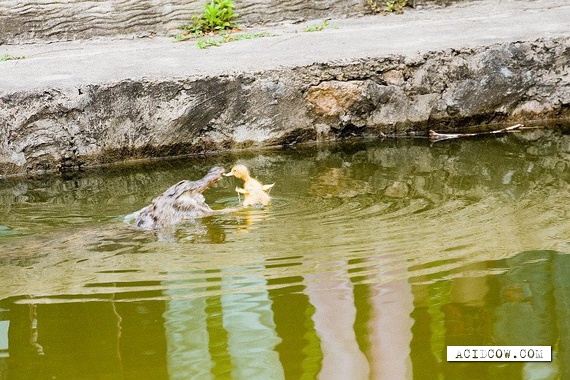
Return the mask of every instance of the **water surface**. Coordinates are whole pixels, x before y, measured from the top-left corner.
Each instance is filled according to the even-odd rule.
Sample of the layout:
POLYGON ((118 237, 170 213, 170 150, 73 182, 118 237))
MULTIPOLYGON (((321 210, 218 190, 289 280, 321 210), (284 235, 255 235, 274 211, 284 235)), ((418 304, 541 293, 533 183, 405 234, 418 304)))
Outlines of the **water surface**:
MULTIPOLYGON (((566 377, 570 375, 570 135, 550 130, 519 133, 497 138, 443 141, 432 144, 424 140, 393 140, 325 146, 200 159, 196 158, 90 170, 67 178, 52 176, 33 179, 14 178, 0 181, 0 379, 189 379, 232 378, 237 379, 322 378, 326 379, 535 378, 540 375, 566 377), (214 164, 230 167, 237 162, 245 163, 262 183, 274 183, 272 204, 262 209, 251 208, 207 218, 158 233, 140 231, 122 222, 124 216, 142 207, 177 180, 201 178, 214 164), (556 358, 552 363, 446 363, 446 345, 552 345, 556 358)), ((204 193, 210 206, 219 209, 238 205, 236 178, 225 178, 204 193)))

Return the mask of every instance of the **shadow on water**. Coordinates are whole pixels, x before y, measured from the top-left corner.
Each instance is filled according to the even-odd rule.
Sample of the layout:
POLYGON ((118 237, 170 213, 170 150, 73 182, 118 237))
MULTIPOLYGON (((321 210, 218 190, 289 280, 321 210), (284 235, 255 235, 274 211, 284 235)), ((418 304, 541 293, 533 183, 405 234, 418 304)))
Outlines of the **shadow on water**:
MULTIPOLYGON (((395 140, 248 154, 196 161, 187 159, 89 171, 70 178, 8 179, 0 183, 0 379, 240 378, 249 379, 308 378, 399 379, 567 378, 570 374, 570 220, 569 216, 570 136, 553 129, 488 139, 431 143, 421 140, 395 140), (229 167, 237 161, 247 164, 262 182, 275 182, 272 204, 263 209, 244 209, 187 223, 160 234, 139 231, 123 223, 121 218, 149 203, 152 198, 180 179, 199 178, 215 163, 229 167), (447 363, 446 345, 551 345, 556 357, 552 362, 447 363)), ((205 192, 207 203, 218 209, 237 204, 236 180, 227 178, 205 192)))

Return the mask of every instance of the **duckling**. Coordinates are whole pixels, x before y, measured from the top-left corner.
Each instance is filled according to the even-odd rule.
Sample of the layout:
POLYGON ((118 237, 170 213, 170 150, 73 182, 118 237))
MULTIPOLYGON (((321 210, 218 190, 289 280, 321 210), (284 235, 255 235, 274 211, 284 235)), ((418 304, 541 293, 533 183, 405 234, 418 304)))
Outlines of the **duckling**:
POLYGON ((251 177, 249 170, 246 166, 239 164, 233 167, 229 173, 223 174, 226 176, 232 176, 244 180, 243 188, 236 187, 236 191, 239 194, 244 194, 243 206, 264 206, 270 203, 271 198, 267 192, 274 186, 274 184, 264 185, 255 179, 251 177))

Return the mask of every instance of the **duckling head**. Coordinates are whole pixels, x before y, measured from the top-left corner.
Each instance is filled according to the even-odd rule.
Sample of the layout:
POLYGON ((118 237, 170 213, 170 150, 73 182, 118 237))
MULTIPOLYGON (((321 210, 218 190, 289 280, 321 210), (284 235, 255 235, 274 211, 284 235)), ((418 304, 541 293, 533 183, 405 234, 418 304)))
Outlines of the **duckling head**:
POLYGON ((250 177, 250 173, 248 169, 245 165, 244 165, 239 164, 232 167, 231 171, 223 175, 228 176, 233 176, 240 179, 245 180, 249 178, 250 177))

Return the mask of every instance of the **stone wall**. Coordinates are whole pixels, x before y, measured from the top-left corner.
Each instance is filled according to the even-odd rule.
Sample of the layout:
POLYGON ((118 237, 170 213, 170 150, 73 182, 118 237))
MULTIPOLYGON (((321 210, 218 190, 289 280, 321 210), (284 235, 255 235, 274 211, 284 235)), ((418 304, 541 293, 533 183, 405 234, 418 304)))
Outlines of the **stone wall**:
POLYGON ((559 38, 501 44, 484 47, 426 53, 413 58, 401 56, 361 59, 350 62, 309 65, 292 69, 264 71, 252 74, 137 81, 127 80, 114 83, 86 85, 69 89, 6 93, 0 97, 0 135, 8 137, 0 140, 0 176, 54 170, 65 170, 132 159, 218 151, 241 148, 274 146, 355 136, 422 134, 429 128, 453 129, 476 124, 510 123, 525 120, 570 117, 570 38, 559 38))

